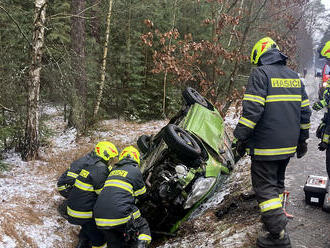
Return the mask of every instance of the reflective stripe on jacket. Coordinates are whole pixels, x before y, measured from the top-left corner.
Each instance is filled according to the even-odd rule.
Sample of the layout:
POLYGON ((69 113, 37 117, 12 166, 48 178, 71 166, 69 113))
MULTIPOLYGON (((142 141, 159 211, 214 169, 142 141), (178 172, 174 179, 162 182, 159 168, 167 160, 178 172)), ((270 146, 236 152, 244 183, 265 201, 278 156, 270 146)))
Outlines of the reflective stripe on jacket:
POLYGON ((71 189, 75 182, 75 180, 78 176, 81 170, 85 168, 91 164, 94 164, 101 159, 97 156, 96 156, 94 152, 91 152, 76 160, 71 163, 69 169, 68 169, 62 174, 58 180, 57 185, 57 189, 60 193, 63 196, 67 198, 69 195, 71 189))
POLYGON ((266 53, 260 58, 261 64, 251 72, 245 94, 243 100, 243 113, 234 131, 234 135, 238 140, 248 141, 248 151, 251 156, 258 160, 276 160, 285 159, 295 154, 298 141, 304 141, 309 137, 310 119, 311 112, 309 106, 309 101, 303 83, 297 74, 285 65, 286 57, 275 48, 266 53))
POLYGON ((127 223, 132 218, 136 219, 140 217, 141 213, 135 204, 135 197, 145 194, 146 190, 142 176, 137 164, 131 160, 127 159, 124 159, 119 162, 109 175, 104 185, 104 187, 97 200, 94 209, 94 216, 96 224, 100 228, 106 229, 127 223))
POLYGON ((95 163, 90 165, 84 169, 82 169, 75 181, 74 186, 71 191, 68 199, 68 203, 67 212, 69 216, 69 222, 72 224, 77 224, 81 225, 92 219, 93 217, 92 211, 98 195, 101 191, 103 187, 105 181, 111 169, 111 166, 108 168, 106 164, 101 159, 95 163))

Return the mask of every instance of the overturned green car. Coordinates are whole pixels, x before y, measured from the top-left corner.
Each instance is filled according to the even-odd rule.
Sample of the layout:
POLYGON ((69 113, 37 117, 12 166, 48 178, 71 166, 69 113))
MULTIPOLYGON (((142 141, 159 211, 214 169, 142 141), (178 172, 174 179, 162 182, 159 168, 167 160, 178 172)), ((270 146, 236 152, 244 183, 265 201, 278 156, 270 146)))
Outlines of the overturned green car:
POLYGON ((231 143, 225 130, 224 122, 219 113, 211 103, 192 88, 188 87, 183 92, 184 103, 180 111, 155 135, 149 136, 143 135, 138 138, 137 145, 142 153, 141 168, 147 189, 147 197, 138 204, 143 216, 148 220, 151 230, 155 232, 175 232, 183 221, 187 219, 195 209, 212 196, 215 191, 221 184, 222 178, 230 173, 234 165, 234 157, 231 148, 231 143))

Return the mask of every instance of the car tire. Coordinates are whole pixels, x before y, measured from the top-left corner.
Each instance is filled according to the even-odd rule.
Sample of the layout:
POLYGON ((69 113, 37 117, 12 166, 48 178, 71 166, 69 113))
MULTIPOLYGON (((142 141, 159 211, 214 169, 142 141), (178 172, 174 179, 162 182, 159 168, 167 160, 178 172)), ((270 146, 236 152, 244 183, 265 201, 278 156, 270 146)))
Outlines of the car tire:
POLYGON ((204 97, 196 90, 190 87, 187 87, 182 93, 182 95, 188 106, 192 105, 196 103, 197 103, 207 108, 208 108, 208 103, 204 97))
POLYGON ((193 160, 199 158, 201 155, 201 149, 197 142, 196 141, 188 132, 181 128, 173 124, 168 124, 164 129, 163 138, 168 147, 176 152, 178 156, 182 159, 186 159, 193 160))
POLYGON ((149 149, 150 136, 146 135, 143 135, 139 137, 137 141, 137 145, 139 149, 142 153, 146 153, 149 149))

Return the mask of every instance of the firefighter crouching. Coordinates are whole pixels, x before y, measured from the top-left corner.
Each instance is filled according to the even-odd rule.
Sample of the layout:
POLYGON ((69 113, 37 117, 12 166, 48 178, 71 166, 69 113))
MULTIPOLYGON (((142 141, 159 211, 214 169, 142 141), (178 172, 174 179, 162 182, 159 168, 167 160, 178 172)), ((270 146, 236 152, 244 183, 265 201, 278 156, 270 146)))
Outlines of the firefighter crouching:
POLYGON ((146 192, 146 188, 139 168, 140 162, 140 154, 132 145, 123 149, 119 156, 119 161, 109 175, 104 185, 104 187, 96 202, 94 209, 94 216, 97 227, 102 230, 104 234, 109 247, 114 248, 120 248, 125 247, 126 242, 125 237, 136 238, 137 246, 139 248, 147 247, 151 240, 151 236, 149 226, 146 220, 142 218, 139 210, 135 204, 135 199, 146 192), (134 233, 130 232, 131 229, 134 233))
POLYGON ((69 167, 59 178, 57 182, 57 189, 58 191, 66 200, 61 203, 59 207, 59 211, 62 216, 67 219, 68 218, 67 213, 67 199, 69 196, 70 192, 74 186, 75 180, 78 176, 81 170, 92 164, 93 164, 100 159, 98 156, 95 156, 95 152, 91 151, 84 156, 72 162, 69 167))
POLYGON ((267 236, 259 235, 257 242, 257 247, 278 247, 287 248, 291 247, 290 239, 286 231, 287 217, 282 208, 285 174, 286 167, 291 157, 297 152, 297 157, 301 158, 307 151, 307 145, 306 140, 309 136, 310 118, 311 112, 309 106, 309 101, 304 86, 297 73, 286 67, 287 56, 281 53, 276 43, 270 37, 265 37, 256 43, 252 50, 251 57, 251 63, 258 66, 251 73, 243 100, 243 112, 234 132, 235 139, 233 144, 238 154, 243 157, 246 149, 251 157, 251 172, 252 184, 261 212, 261 219, 268 232, 267 236))
POLYGON ((93 248, 106 248, 107 246, 103 233, 97 228, 93 216, 93 208, 97 198, 103 187, 104 183, 112 168, 108 163, 114 157, 118 156, 117 148, 110 142, 102 141, 95 146, 95 150, 88 158, 88 166, 81 170, 78 176, 76 177, 74 185, 69 194, 67 210, 68 220, 71 224, 80 225, 81 229, 79 235, 79 241, 76 248, 89 248, 91 243, 93 248))

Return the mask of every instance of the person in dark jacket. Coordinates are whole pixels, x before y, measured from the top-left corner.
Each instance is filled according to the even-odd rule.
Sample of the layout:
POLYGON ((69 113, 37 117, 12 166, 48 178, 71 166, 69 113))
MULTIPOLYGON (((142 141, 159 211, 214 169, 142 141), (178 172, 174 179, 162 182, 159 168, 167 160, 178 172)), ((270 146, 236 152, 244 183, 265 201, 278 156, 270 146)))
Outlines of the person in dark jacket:
POLYGON ((251 157, 251 171, 252 185, 258 201, 264 226, 268 232, 266 236, 259 235, 257 242, 258 247, 291 247, 290 240, 285 228, 287 223, 287 218, 282 208, 282 204, 284 188, 285 171, 291 157, 296 153, 299 159, 307 152, 307 145, 306 141, 309 137, 310 119, 311 112, 309 106, 309 102, 304 85, 297 73, 286 67, 287 56, 280 52, 276 43, 270 37, 265 37, 257 42, 251 52, 251 63, 258 66, 251 71, 243 101, 243 113, 234 131, 234 140, 233 145, 242 157, 246 150, 251 157))
MULTIPOLYGON (((329 179, 330 177, 330 147, 329 147, 330 129, 330 81, 328 81, 328 84, 321 100, 313 104, 313 110, 318 111, 325 107, 327 107, 327 113, 325 113, 318 128, 317 135, 317 137, 322 141, 318 144, 318 148, 321 152, 322 151, 326 150, 326 168, 329 179)), ((329 55, 330 57, 330 41, 326 44, 328 44, 329 55)), ((327 59, 327 64, 329 64, 330 66, 330 58, 327 59)), ((327 50, 323 47, 324 52, 324 54, 327 50)))
POLYGON ((69 196, 70 192, 74 186, 75 180, 78 176, 81 170, 86 168, 89 165, 95 161, 95 153, 96 152, 92 151, 90 152, 84 156, 72 162, 69 167, 59 178, 57 182, 57 188, 58 192, 66 199, 59 205, 58 209, 60 214, 66 219, 68 218, 67 213, 67 199, 69 196))
POLYGON ((75 182, 68 196, 68 204, 67 208, 68 220, 71 224, 80 225, 81 229, 79 235, 79 241, 76 248, 90 248, 89 243, 92 242, 92 248, 106 248, 107 246, 104 236, 100 230, 96 226, 93 216, 93 208, 97 198, 103 187, 104 183, 112 168, 108 161, 119 155, 117 149, 111 142, 105 141, 101 141, 95 146, 95 150, 86 157, 86 166, 80 171, 75 180, 75 182))
POLYGON ((119 161, 109 175, 105 183, 102 191, 98 198, 94 207, 94 216, 97 227, 104 232, 109 247, 114 248, 120 248, 125 247, 125 237, 129 236, 132 234, 128 231, 131 230, 137 235, 132 235, 137 237, 137 247, 140 248, 147 247, 151 240, 151 236, 148 223, 145 219, 141 217, 141 213, 135 204, 136 197, 141 196, 146 193, 146 188, 139 168, 140 162, 140 155, 137 149, 131 146, 124 148, 119 157, 119 161))

